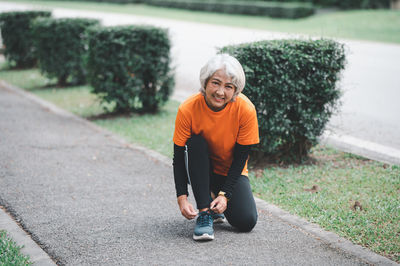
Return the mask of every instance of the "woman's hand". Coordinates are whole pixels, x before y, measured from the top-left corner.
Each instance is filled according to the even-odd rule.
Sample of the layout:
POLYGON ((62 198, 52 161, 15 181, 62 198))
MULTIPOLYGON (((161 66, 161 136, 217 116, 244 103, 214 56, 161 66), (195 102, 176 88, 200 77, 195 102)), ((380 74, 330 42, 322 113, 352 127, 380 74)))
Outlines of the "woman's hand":
POLYGON ((218 197, 214 199, 210 205, 211 210, 215 212, 216 213, 220 214, 224 212, 225 211, 227 207, 227 203, 228 201, 226 197, 222 196, 218 196, 218 197))
POLYGON ((187 195, 182 195, 178 197, 178 204, 182 215, 186 218, 190 220, 195 218, 197 214, 197 212, 194 208, 192 204, 187 200, 187 195))

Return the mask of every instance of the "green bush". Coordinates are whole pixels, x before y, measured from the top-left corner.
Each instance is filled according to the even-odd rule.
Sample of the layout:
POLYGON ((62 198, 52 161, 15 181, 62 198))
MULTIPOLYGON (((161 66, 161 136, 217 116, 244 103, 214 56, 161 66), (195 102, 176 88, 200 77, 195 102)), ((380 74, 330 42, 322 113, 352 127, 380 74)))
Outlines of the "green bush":
POLYGON ((168 35, 167 30, 150 26, 119 26, 117 27, 97 27, 90 30, 89 52, 88 69, 90 82, 93 88, 93 92, 99 95, 102 100, 107 103, 114 103, 115 107, 113 111, 120 112, 154 112, 167 101, 172 91, 174 85, 174 81, 170 66, 170 41, 168 35))
POLYGON ((338 0, 334 1, 318 0, 314 0, 316 4, 323 5, 338 7, 344 9, 368 9, 385 8, 389 8, 390 6, 390 0, 360 0, 344 1, 338 0))
MULTIPOLYGON (((109 3, 126 4, 133 4, 142 3, 146 0, 84 0, 87 2, 105 2, 109 3)), ((66 1, 70 2, 73 1, 77 2, 81 2, 83 0, 60 0, 62 1, 66 1)))
POLYGON ((299 18, 312 15, 315 11, 311 3, 284 3, 274 2, 252 1, 229 1, 207 0, 203 1, 199 0, 146 0, 145 3, 147 4, 165 7, 178 8, 222 13, 241 14, 254 15, 267 16, 281 18, 299 18))
POLYGON ((51 16, 51 12, 45 11, 20 11, 18 12, 6 12, 0 14, 0 20, 1 34, 3 41, 5 58, 12 64, 16 64, 16 67, 25 68, 34 66, 36 63, 36 57, 32 37, 31 21, 38 17, 47 17, 51 16))
POLYGON ((257 150, 267 157, 283 161, 300 161, 306 158, 312 145, 317 144, 317 139, 323 132, 324 128, 332 113, 336 111, 341 93, 336 84, 339 79, 339 75, 345 64, 345 55, 343 45, 330 40, 307 41, 303 40, 275 40, 223 47, 220 51, 235 56, 243 65, 246 75, 246 87, 244 92, 256 106, 261 140, 257 150))
POLYGON ((57 78, 59 86, 65 86, 69 80, 72 84, 81 84, 85 82, 86 71, 85 64, 85 57, 87 57, 87 37, 85 33, 88 28, 98 24, 97 20, 81 18, 64 18, 60 19, 44 18, 39 18, 33 22, 33 27, 34 41, 39 61, 39 67, 42 73, 51 78, 57 78))
POLYGON ((359 9, 382 8, 389 8, 390 6, 390 0, 349 0, 345 1, 341 0, 277 0, 275 1, 286 2, 301 2, 312 3, 318 6, 325 7, 335 7, 343 9, 359 9))

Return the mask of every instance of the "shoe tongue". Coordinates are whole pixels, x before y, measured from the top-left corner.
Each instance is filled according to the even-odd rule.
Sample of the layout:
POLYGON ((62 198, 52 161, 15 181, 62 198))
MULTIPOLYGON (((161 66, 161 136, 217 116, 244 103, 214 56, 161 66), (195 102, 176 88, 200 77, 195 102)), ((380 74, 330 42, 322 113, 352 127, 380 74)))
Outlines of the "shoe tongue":
POLYGON ((198 220, 202 226, 208 226, 212 220, 210 213, 208 211, 204 211, 199 213, 199 218, 198 220))

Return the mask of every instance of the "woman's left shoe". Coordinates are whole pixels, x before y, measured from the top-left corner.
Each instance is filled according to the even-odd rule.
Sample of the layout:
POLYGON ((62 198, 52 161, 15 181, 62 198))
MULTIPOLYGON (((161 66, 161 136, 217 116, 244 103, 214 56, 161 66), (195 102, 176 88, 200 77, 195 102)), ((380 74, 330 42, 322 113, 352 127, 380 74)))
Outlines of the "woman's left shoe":
POLYGON ((220 223, 224 223, 226 220, 225 216, 223 215, 225 214, 218 214, 211 211, 211 215, 213 219, 214 224, 220 223))

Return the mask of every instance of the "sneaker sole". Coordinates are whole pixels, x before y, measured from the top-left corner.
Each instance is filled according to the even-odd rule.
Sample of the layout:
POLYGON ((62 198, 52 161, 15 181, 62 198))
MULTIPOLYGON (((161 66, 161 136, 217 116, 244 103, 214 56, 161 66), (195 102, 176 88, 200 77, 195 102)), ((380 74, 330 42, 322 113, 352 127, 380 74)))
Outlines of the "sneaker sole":
POLYGON ((203 233, 205 234, 199 236, 194 234, 193 235, 193 239, 197 241, 213 240, 214 238, 214 234, 210 235, 206 233, 203 233))

